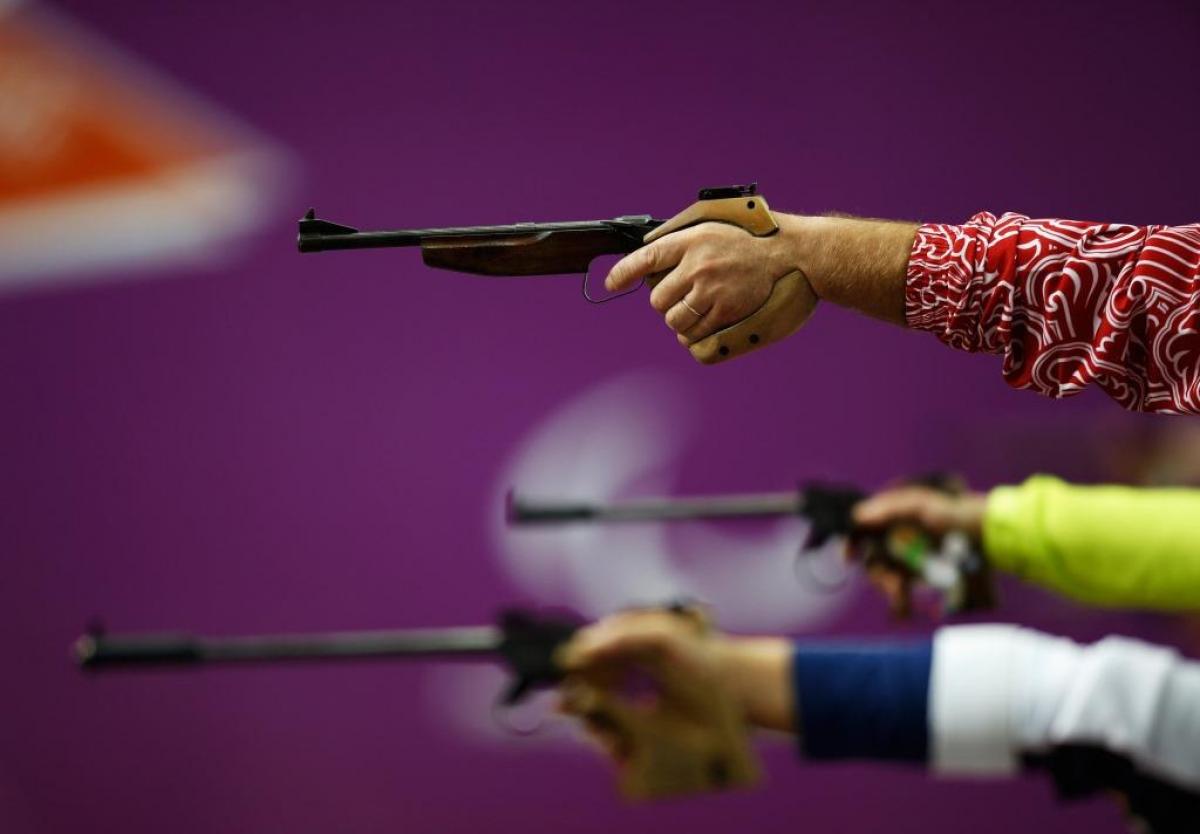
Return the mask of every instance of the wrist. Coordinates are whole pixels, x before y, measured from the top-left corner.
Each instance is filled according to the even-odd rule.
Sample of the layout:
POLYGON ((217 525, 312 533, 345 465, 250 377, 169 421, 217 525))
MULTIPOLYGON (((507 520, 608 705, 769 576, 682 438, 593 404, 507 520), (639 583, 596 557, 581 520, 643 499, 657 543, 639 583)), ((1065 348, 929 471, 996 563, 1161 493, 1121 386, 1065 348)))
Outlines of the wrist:
POLYGON ((907 266, 918 224, 864 219, 840 216, 803 216, 776 213, 786 253, 794 264, 807 278, 818 298, 900 325, 905 324, 904 301, 907 266))
POLYGON ((765 728, 787 731, 794 730, 794 709, 790 670, 792 650, 791 640, 777 637, 736 637, 722 636, 715 644, 721 685, 734 699, 749 724, 765 728))
POLYGON ((967 492, 960 497, 959 518, 959 527, 978 541, 982 539, 984 520, 988 502, 988 497, 987 493, 967 492))
POLYGON ((819 249, 818 242, 829 232, 829 228, 823 228, 821 222, 827 218, 797 215, 774 212, 774 216, 779 227, 777 237, 781 251, 781 257, 785 262, 787 271, 799 270, 809 281, 818 297, 825 298, 819 286, 822 282, 822 272, 817 256, 819 249))
POLYGON ((780 229, 779 234, 790 268, 800 270, 806 277, 819 298, 826 300, 835 300, 830 296, 838 296, 836 289, 830 285, 831 273, 836 272, 830 254, 839 248, 839 242, 845 237, 847 218, 824 216, 796 215, 776 213, 775 217, 780 229))

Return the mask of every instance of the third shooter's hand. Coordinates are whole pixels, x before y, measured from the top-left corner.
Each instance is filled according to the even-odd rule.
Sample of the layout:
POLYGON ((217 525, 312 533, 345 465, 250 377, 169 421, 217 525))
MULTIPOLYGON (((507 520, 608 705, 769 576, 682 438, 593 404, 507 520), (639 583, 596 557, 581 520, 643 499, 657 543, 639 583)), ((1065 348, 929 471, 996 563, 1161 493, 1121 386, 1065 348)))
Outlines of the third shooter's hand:
MULTIPOLYGON (((623 612, 601 620, 583 630, 567 645, 561 662, 570 673, 594 680, 620 675, 633 668, 642 671, 657 683, 660 696, 685 712, 703 716, 705 702, 718 691, 736 704, 737 711, 752 725, 784 730, 792 729, 793 713, 789 676, 791 644, 787 639, 771 637, 733 637, 697 627, 695 620, 663 609, 643 609, 623 612)), ((569 700, 566 711, 573 711, 569 700)))
POLYGON ((796 218, 777 213, 775 217, 780 226, 779 232, 769 237, 756 237, 742 229, 726 223, 709 222, 668 234, 625 257, 613 267, 605 282, 606 290, 619 291, 632 287, 642 278, 653 284, 656 276, 662 276, 650 294, 650 303, 677 335, 680 344, 687 346, 745 318, 764 305, 778 279, 797 269, 793 236, 796 218))
MULTIPOLYGON (((969 492, 951 493, 925 486, 905 485, 884 490, 864 500, 853 509, 853 521, 859 529, 869 531, 883 531, 896 525, 911 524, 919 528, 934 541, 952 531, 962 531, 978 542, 981 538, 986 502, 986 494, 969 492)), ((884 562, 876 562, 868 566, 868 578, 886 597, 893 615, 907 618, 911 605, 912 575, 901 566, 884 562)))

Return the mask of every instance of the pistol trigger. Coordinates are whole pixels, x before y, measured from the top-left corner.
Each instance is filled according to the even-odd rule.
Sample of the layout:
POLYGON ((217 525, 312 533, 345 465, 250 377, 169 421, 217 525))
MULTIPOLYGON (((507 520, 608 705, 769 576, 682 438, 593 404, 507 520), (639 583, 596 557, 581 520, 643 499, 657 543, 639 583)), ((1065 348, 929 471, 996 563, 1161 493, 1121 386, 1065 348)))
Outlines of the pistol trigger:
POLYGON ((803 549, 807 551, 814 550, 820 548, 830 539, 832 532, 819 523, 815 522, 810 525, 803 543, 803 549))

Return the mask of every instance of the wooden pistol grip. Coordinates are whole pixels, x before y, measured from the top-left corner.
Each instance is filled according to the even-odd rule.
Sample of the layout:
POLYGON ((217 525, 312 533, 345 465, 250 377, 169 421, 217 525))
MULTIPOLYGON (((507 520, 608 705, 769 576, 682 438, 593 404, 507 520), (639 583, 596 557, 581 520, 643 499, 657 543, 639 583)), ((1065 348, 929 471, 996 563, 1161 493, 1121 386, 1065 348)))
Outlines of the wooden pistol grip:
MULTIPOLYGON (((648 244, 670 233, 705 222, 721 222, 737 226, 757 237, 768 236, 778 231, 778 226, 764 198, 753 194, 747 197, 727 198, 697 201, 644 236, 643 242, 648 244)), ((660 273, 645 277, 645 284, 652 290, 666 273, 660 273)))
POLYGON ((705 222, 722 222, 737 226, 757 237, 768 236, 778 231, 778 226, 764 198, 756 194, 743 197, 697 201, 687 208, 644 236, 643 241, 648 244, 670 233, 705 222))
POLYGON ((716 364, 742 355, 781 340, 795 332, 805 323, 816 307, 818 299, 806 277, 798 270, 777 279, 771 293, 761 307, 744 319, 690 345, 689 350, 694 358, 702 364, 716 364))
POLYGON ((577 682, 573 698, 586 704, 586 714, 591 722, 604 726, 626 753, 620 773, 619 788, 624 797, 633 800, 649 800, 744 788, 755 784, 759 777, 758 762, 751 748, 748 730, 732 701, 720 693, 706 693, 699 714, 668 709, 648 710, 603 687, 577 682))
MULTIPOLYGON (((732 696, 720 686, 702 685, 667 666, 652 675, 660 690, 651 700, 627 689, 629 668, 604 664, 567 675, 560 690, 565 711, 583 719, 594 730, 604 733, 621 753, 620 790, 628 800, 645 800, 741 788, 755 784, 760 776, 745 717, 732 696)), ((712 631, 707 609, 689 603, 669 609, 691 631, 702 639, 712 631)))
MULTIPOLYGON (((720 363, 781 340, 801 327, 814 310, 818 299, 806 277, 797 270, 777 279, 770 295, 760 308, 746 318, 690 345, 689 350, 695 359, 702 364, 720 363)), ((648 244, 668 234, 705 222, 722 222, 737 226, 757 237, 765 237, 776 233, 779 228, 765 199, 760 194, 747 196, 698 201, 647 234, 642 240, 648 244)), ((662 275, 647 276, 646 283, 653 289, 662 275)))

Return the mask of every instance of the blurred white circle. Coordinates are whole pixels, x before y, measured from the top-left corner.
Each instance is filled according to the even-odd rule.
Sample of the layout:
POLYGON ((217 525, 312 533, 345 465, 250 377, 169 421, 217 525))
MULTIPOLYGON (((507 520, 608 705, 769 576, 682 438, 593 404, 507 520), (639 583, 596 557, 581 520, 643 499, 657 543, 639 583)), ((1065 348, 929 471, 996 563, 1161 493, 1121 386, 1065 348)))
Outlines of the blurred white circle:
MULTIPOLYGON (((721 626, 737 630, 791 631, 825 618, 843 603, 847 595, 798 582, 794 562, 807 528, 803 519, 700 521, 607 524, 577 523, 510 528, 498 510, 490 520, 495 549, 513 582, 535 602, 572 608, 590 618, 624 607, 688 598, 710 603, 721 626)), ((675 472, 692 451, 694 399, 679 381, 661 373, 633 372, 599 383, 553 411, 519 442, 495 487, 492 508, 500 508, 509 489, 529 498, 601 501, 677 494, 675 472)))

